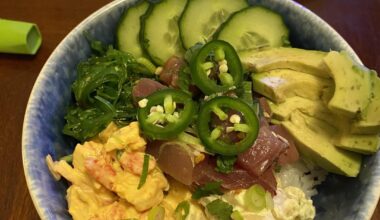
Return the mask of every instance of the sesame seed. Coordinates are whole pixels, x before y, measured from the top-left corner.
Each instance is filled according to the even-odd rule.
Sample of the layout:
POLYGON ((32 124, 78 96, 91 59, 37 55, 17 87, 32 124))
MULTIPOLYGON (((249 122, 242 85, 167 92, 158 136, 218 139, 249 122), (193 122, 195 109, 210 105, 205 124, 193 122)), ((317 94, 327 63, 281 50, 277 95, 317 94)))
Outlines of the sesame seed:
POLYGON ((156 106, 156 111, 162 113, 164 113, 164 109, 163 106, 159 105, 156 106))
POLYGON ((222 60, 217 63, 220 65, 227 64, 227 60, 225 59, 222 60))
POLYGON ((145 108, 147 105, 148 101, 149 100, 145 98, 141 100, 138 102, 139 107, 141 108, 145 108))
POLYGON ((241 119, 239 115, 235 114, 234 114, 230 116, 230 122, 234 124, 240 123, 241 119))
POLYGON ((227 64, 223 64, 219 66, 219 71, 220 73, 224 73, 228 72, 228 68, 227 64))

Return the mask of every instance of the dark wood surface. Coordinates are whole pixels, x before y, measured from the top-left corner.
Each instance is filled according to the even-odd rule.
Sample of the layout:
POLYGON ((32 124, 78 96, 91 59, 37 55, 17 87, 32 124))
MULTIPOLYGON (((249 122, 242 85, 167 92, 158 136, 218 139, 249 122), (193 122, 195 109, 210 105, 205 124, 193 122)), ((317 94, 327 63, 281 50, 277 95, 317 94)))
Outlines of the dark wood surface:
MULTIPOLYGON (((21 136, 23 119, 27 101, 35 80, 48 57, 64 36, 82 20, 97 9, 109 2, 109 0, 67 0, 63 1, 41 0, 0 0, 0 18, 30 21, 38 24, 43 36, 43 43, 38 53, 34 56, 0 54, 0 126, 1 130, 0 137, 0 220, 12 219, 19 220, 26 220, 39 219, 38 214, 35 210, 27 189, 23 171, 21 155, 21 136)), ((380 19, 380 0, 299 0, 299 2, 320 16, 333 26, 349 43, 367 66, 380 72, 380 19)), ((380 208, 374 212, 373 220, 380 220, 380 208)))

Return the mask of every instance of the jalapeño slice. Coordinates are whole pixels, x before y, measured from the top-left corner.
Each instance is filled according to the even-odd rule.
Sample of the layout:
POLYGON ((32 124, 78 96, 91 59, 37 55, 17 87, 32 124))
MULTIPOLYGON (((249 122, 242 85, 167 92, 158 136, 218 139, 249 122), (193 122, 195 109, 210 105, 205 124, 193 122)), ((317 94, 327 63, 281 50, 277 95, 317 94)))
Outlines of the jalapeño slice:
POLYGON ((171 89, 162 89, 148 96, 140 102, 144 103, 144 106, 139 105, 137 114, 140 127, 147 136, 153 139, 167 140, 175 137, 189 126, 197 109, 197 106, 190 95, 179 90, 171 89))
MULTIPOLYGON (((220 96, 210 100, 202 105, 199 114, 197 124, 199 137, 209 152, 216 153, 222 155, 236 155, 243 152, 252 146, 258 135, 259 127, 259 121, 254 111, 250 106, 240 99, 226 96, 220 96), (237 135, 241 137, 237 142, 233 140, 229 141, 222 137, 222 132, 236 132, 237 135), (233 122, 229 127, 223 127, 220 125, 213 123, 213 117, 217 117, 222 122, 227 122, 226 120, 233 122), (228 112, 237 112, 238 114, 229 115, 228 112)), ((228 123, 221 123, 222 125, 226 125, 228 123)))
POLYGON ((242 81, 243 75, 242 67, 239 56, 230 44, 221 40, 213 40, 204 45, 191 60, 190 65, 192 78, 197 87, 205 94, 209 95, 214 93, 223 92, 234 86, 238 87, 242 81))

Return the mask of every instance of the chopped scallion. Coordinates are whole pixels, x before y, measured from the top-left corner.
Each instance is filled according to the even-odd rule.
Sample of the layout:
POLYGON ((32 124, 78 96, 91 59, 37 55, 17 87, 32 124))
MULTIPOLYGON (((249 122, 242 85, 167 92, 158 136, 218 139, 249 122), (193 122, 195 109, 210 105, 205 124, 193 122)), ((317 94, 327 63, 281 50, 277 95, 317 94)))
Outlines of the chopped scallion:
POLYGON ((246 192, 244 196, 244 202, 248 210, 255 212, 258 212, 265 208, 266 208, 266 192, 264 188, 260 185, 256 184, 252 186, 246 191, 246 192))
POLYGON ((190 203, 187 201, 182 201, 182 202, 178 204, 175 210, 175 214, 176 220, 185 220, 188 215, 190 211, 190 203))
POLYGON ((63 160, 67 162, 68 163, 72 163, 73 159, 73 155, 71 153, 70 155, 66 155, 66 156, 60 158, 60 160, 63 160))
POLYGON ((139 57, 141 58, 137 58, 136 62, 137 60, 137 64, 138 63, 142 65, 146 68, 152 73, 155 73, 156 69, 156 66, 151 62, 147 59, 143 57, 139 57))
POLYGON ((139 189, 145 184, 148 174, 149 162, 150 156, 147 154, 145 154, 144 157, 142 173, 140 179, 139 184, 137 189, 139 189))

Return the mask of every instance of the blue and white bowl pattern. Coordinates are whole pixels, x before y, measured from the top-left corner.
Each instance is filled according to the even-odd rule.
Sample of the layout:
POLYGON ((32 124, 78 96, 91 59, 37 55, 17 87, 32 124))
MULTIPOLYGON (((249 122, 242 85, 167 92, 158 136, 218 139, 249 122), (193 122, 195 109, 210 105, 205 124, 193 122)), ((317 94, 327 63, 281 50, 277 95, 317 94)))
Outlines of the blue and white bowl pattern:
MULTIPOLYGON (((115 29, 123 10, 136 2, 131 0, 124 1, 114 1, 110 3, 91 15, 70 32, 54 51, 44 66, 34 86, 28 103, 24 121, 22 141, 22 152, 24 169, 28 187, 35 206, 41 218, 47 220, 72 219, 67 210, 66 193, 67 183, 63 181, 56 182, 50 174, 45 162, 45 155, 50 154, 56 159, 72 152, 75 141, 63 135, 61 131, 64 125, 64 115, 69 104, 72 100, 71 85, 76 76, 76 64, 90 56, 90 48, 83 34, 86 30, 97 39, 107 43, 114 43, 115 29)), ((315 204, 317 208, 317 219, 370 219, 375 208, 380 194, 380 164, 379 154, 365 158, 361 172, 358 178, 349 178, 333 175, 329 175, 326 181, 318 188, 319 194, 313 198, 315 204)), ((250 0, 249 4, 260 4, 268 7, 282 14, 286 23, 290 29, 292 44, 298 47, 328 51, 332 50, 347 50, 351 56, 359 62, 361 62, 349 45, 344 41, 340 35, 321 19, 304 7, 290 0, 250 0)))

